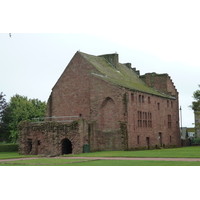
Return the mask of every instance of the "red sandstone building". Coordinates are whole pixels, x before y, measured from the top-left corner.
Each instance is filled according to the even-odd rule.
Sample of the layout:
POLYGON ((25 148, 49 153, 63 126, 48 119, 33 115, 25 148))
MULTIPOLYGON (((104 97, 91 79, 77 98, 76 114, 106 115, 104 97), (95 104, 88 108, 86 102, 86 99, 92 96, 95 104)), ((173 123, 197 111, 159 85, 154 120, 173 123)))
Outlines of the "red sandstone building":
MULTIPOLYGON (((23 140, 20 150, 22 154, 30 153, 30 139, 31 141, 31 149, 35 149, 33 154, 40 154, 46 152, 45 154, 53 154, 51 149, 53 148, 56 155, 67 153, 82 153, 84 144, 90 144, 90 151, 115 150, 148 149, 160 147, 180 146, 179 116, 178 93, 170 77, 166 74, 147 73, 141 76, 139 71, 131 67, 130 63, 123 64, 119 63, 118 54, 110 54, 98 56, 89 55, 78 51, 74 56, 53 88, 48 101, 46 119, 55 119, 61 116, 77 116, 84 122, 78 130, 79 134, 68 134, 62 133, 60 138, 58 130, 54 135, 58 139, 53 143, 53 139, 48 139, 49 143, 41 136, 43 131, 31 132, 26 136, 25 131, 19 135, 19 143, 23 140)), ((51 134, 50 131, 46 135, 51 134)))

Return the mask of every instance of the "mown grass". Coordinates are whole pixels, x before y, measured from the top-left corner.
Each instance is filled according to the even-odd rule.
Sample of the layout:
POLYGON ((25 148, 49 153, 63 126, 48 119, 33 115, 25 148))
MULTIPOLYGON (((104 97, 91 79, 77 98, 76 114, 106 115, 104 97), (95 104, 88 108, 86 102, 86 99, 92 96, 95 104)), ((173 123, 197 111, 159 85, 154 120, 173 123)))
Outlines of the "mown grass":
MULTIPOLYGON (((100 152, 86 153, 75 155, 73 155, 75 157, 117 157, 138 157, 145 158, 143 157, 162 158, 200 158, 200 146, 196 146, 194 147, 184 147, 180 148, 164 149, 149 150, 135 151, 104 151, 100 152)), ((72 155, 65 155, 68 156, 72 156, 72 155)))
POLYGON ((144 161, 124 160, 89 160, 89 161, 81 159, 57 159, 49 158, 41 159, 43 158, 39 159, 29 160, 16 161, 12 161, 1 163, 0 162, 0 166, 200 166, 200 162, 196 162, 174 161, 144 161))
MULTIPOLYGON (((107 151, 97 152, 85 153, 74 155, 64 155, 68 157, 73 157, 138 157, 145 158, 143 157, 162 158, 200 158, 200 146, 196 146, 194 147, 184 147, 180 148, 164 149, 149 150, 135 151, 107 151)), ((38 157, 36 156, 32 156, 28 155, 28 156, 19 155, 18 152, 0 152, 0 159, 20 158, 31 157, 38 157)))
POLYGON ((111 151, 99 152, 89 153, 74 155, 65 155, 75 157, 69 160, 62 157, 61 155, 59 159, 53 158, 40 158, 37 156, 23 156, 18 154, 18 152, 0 152, 0 159, 22 158, 31 157, 36 157, 35 159, 31 160, 16 161, 12 161, 0 163, 0 166, 200 166, 200 162, 175 161, 144 161, 122 160, 91 160, 87 161, 87 157, 139 157, 143 158, 147 157, 158 158, 200 158, 200 147, 199 146, 195 147, 188 147, 168 149, 153 150, 135 151, 111 151), (86 158, 82 160, 75 158, 80 156, 86 158))
POLYGON ((1 159, 5 159, 20 158, 34 157, 38 157, 37 156, 33 156, 27 155, 23 156, 25 155, 19 155, 19 153, 17 152, 0 152, 0 161, 1 159))
POLYGON ((0 166, 65 166, 69 164, 83 162, 87 161, 87 159, 64 159, 44 158, 39 158, 41 159, 26 160, 12 161, 0 162, 0 166))

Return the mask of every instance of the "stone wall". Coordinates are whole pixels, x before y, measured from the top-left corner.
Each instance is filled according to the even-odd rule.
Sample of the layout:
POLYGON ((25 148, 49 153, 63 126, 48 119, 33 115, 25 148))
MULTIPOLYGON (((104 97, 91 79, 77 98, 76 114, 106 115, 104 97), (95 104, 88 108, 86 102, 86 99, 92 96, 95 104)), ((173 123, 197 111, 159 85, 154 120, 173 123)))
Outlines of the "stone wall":
POLYGON ((66 124, 55 122, 47 122, 38 124, 25 121, 20 123, 18 129, 19 154, 24 155, 31 155, 54 156, 58 156, 64 154, 75 154, 84 153, 83 148, 85 144, 90 145, 90 151, 119 150, 123 150, 127 149, 127 135, 126 122, 121 126, 121 128, 109 131, 107 130, 104 131, 97 129, 96 122, 89 123, 83 118, 78 120, 71 123, 66 124), (71 148, 71 153, 69 149, 69 148, 71 148))
POLYGON ((42 155, 55 156, 62 155, 63 141, 67 140, 71 143, 72 149, 72 154, 77 154, 83 152, 83 145, 88 143, 88 141, 84 134, 89 134, 85 131, 88 127, 88 123, 83 119, 81 119, 68 124, 63 124, 55 122, 47 122, 39 124, 32 123, 28 122, 20 122, 18 130, 19 153, 23 155, 42 155))
POLYGON ((171 99, 159 97, 152 95, 139 92, 131 92, 130 90, 128 98, 128 133, 129 149, 137 148, 141 147, 145 148, 164 146, 180 146, 179 116, 178 113, 179 108, 178 103, 178 97, 175 99, 171 99), (140 101, 141 96, 143 100, 140 101), (149 147, 147 146, 149 142, 149 147))
POLYGON ((90 143, 91 151, 120 151, 127 150, 128 148, 128 141, 127 126, 125 122, 121 123, 120 124, 120 128, 118 129, 108 131, 110 130, 106 130, 104 131, 96 128, 96 123, 94 123, 90 126, 92 126, 90 134, 90 143))

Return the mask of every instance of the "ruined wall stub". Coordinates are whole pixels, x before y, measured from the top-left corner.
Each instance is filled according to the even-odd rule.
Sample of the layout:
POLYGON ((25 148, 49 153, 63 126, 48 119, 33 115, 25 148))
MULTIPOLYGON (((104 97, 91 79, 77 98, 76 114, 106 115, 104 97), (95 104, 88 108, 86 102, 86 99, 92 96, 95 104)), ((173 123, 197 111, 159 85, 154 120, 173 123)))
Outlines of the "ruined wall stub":
POLYGON ((88 128, 88 124, 85 119, 80 119, 69 124, 64 124, 56 122, 47 122, 39 124, 32 123, 28 122, 21 122, 19 126, 18 135, 19 149, 19 154, 26 155, 35 155, 54 156, 58 156, 63 154, 63 148, 69 148, 63 146, 66 141, 71 145, 72 152, 70 153, 74 154, 83 153, 83 145, 88 143, 88 134, 87 132, 88 128))

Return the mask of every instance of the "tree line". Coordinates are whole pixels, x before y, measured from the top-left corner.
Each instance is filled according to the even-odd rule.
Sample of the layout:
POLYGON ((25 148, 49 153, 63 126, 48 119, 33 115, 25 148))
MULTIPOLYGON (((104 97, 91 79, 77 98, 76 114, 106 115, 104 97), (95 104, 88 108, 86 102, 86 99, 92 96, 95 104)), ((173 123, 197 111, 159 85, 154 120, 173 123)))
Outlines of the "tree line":
POLYGON ((31 121, 34 117, 35 118, 45 117, 46 111, 46 102, 43 102, 37 99, 28 99, 27 97, 23 96, 17 94, 12 97, 11 98, 9 102, 6 102, 5 95, 2 91, 0 94, 0 142, 15 142, 17 141, 18 131, 18 126, 19 122, 27 120, 27 121, 31 121))

